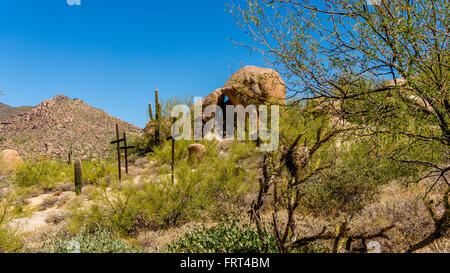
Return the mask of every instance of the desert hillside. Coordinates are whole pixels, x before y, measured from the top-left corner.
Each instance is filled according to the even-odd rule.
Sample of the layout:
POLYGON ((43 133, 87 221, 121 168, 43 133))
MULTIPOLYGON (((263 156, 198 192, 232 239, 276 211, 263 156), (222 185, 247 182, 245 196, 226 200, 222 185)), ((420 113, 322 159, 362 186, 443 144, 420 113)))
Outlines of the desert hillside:
POLYGON ((85 158, 106 155, 110 148, 109 142, 115 135, 115 124, 118 123, 121 130, 125 130, 131 135, 141 135, 141 130, 137 127, 112 116, 101 110, 90 106, 78 98, 73 100, 63 95, 58 95, 41 103, 36 107, 29 109, 19 108, 23 111, 6 106, 2 106, 0 116, 8 116, 1 121, 0 128, 0 149, 13 149, 23 156, 30 156, 44 154, 54 157, 66 158, 71 146, 74 155, 85 158))
POLYGON ((16 107, 12 107, 8 105, 1 103, 0 104, 0 122, 1 122, 6 119, 7 119, 12 116, 31 110, 34 107, 28 106, 16 107))

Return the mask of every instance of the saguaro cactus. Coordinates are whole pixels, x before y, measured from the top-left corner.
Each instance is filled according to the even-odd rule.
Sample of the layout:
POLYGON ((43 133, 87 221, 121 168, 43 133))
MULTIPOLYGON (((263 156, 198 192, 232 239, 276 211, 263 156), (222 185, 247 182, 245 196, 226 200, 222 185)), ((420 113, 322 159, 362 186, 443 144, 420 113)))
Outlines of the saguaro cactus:
POLYGON ((162 107, 160 102, 159 101, 159 91, 155 89, 155 118, 153 115, 152 109, 152 105, 153 104, 149 103, 149 112, 150 118, 153 123, 155 126, 155 144, 158 145, 160 144, 160 133, 161 125, 162 111, 162 107))
POLYGON ((74 166, 75 184, 75 189, 76 195, 80 195, 82 191, 82 164, 80 159, 78 159, 74 161, 74 166))

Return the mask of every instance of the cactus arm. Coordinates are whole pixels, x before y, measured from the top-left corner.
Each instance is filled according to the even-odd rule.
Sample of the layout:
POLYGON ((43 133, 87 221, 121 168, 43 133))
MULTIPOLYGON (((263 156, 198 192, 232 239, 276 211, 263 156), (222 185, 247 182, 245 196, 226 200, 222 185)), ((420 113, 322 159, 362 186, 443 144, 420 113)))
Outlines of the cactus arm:
POLYGON ((151 122, 152 121, 154 121, 154 118, 152 110, 152 104, 150 103, 148 104, 149 110, 149 114, 151 122))

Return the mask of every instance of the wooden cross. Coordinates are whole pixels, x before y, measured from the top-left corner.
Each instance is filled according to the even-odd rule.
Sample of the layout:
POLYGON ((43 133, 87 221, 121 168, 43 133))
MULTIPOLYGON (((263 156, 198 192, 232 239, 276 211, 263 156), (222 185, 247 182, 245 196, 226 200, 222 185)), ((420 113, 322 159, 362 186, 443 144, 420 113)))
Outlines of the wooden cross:
MULTIPOLYGON (((171 176, 172 184, 174 184, 175 180, 174 167, 175 169, 175 138, 174 136, 170 136, 165 139, 167 140, 171 140, 172 142, 172 154, 171 171, 171 176)), ((172 123, 173 121, 173 125, 176 121, 176 118, 173 118, 172 123)))
POLYGON ((127 146, 127 142, 126 133, 125 131, 123 134, 123 137, 124 147, 120 147, 125 151, 125 162, 126 174, 128 174, 128 149, 131 149, 136 147, 134 146, 127 146))
POLYGON ((121 170, 121 149, 125 150, 125 162, 126 174, 128 174, 128 149, 135 148, 134 146, 127 146, 126 138, 126 134, 124 131, 123 137, 124 138, 120 139, 119 128, 117 123, 116 126, 116 140, 111 142, 111 144, 117 144, 118 164, 119 181, 122 177, 121 170), (119 143, 124 142, 124 147, 121 147, 119 143))

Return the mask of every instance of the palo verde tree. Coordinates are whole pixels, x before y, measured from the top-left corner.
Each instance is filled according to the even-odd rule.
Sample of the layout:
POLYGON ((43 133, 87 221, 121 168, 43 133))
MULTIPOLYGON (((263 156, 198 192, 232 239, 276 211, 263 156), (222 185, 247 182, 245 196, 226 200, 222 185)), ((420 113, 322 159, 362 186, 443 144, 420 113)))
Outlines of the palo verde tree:
MULTIPOLYGON (((381 0, 377 1, 357 0, 324 0, 320 1, 298 0, 247 0, 242 3, 234 3, 229 7, 238 25, 250 36, 248 41, 236 43, 261 53, 267 62, 279 70, 287 81, 291 97, 297 102, 304 100, 315 100, 324 105, 332 105, 334 115, 357 127, 354 134, 373 140, 382 155, 397 162, 417 166, 428 177, 437 177, 435 184, 442 183, 449 188, 448 174, 450 170, 450 131, 449 127, 450 115, 449 73, 450 62, 448 42, 450 37, 449 2, 444 0, 381 0)), ((409 250, 415 250, 443 236, 448 229, 449 216, 448 206, 444 206, 444 212, 440 217, 429 208, 436 227, 433 234, 409 250)), ((448 189, 441 203, 448 204, 448 189)))

